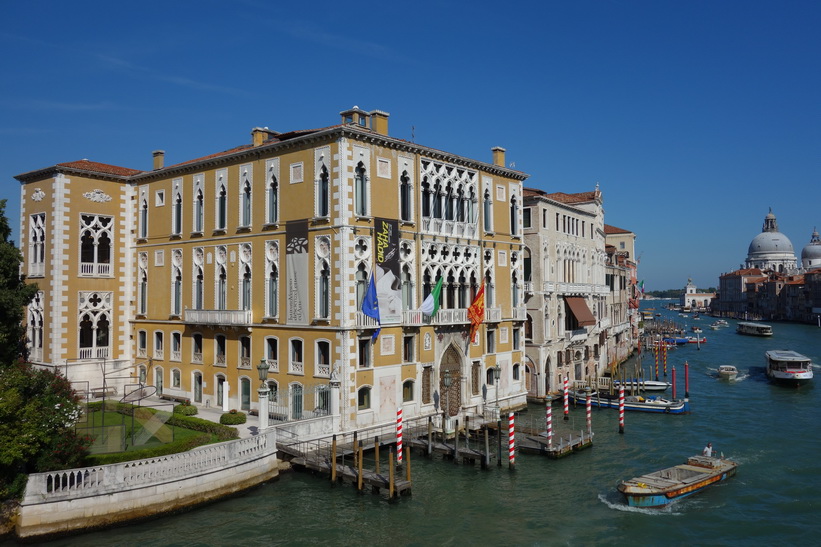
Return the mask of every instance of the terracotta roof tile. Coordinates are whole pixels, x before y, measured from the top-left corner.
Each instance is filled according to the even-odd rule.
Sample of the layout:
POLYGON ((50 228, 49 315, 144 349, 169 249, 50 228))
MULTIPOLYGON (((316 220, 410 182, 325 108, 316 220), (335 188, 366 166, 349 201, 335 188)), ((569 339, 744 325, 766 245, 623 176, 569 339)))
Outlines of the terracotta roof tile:
POLYGON ((143 171, 106 164, 85 159, 72 162, 59 163, 55 166, 110 175, 127 176, 131 176, 137 174, 144 172, 143 171))
POLYGON ((620 234, 618 233, 627 234, 632 233, 632 231, 619 228, 611 225, 605 224, 604 227, 604 233, 607 234, 620 234))

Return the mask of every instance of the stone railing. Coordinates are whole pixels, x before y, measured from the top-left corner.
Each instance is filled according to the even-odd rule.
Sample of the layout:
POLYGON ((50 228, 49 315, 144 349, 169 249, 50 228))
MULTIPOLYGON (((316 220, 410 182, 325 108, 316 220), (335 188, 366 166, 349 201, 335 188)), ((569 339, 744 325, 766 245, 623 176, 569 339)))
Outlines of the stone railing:
POLYGON ((25 495, 22 502, 23 506, 35 504, 119 493, 126 490, 148 487, 190 478, 197 475, 205 476, 215 471, 249 462, 276 451, 276 429, 269 429, 254 437, 205 446, 186 452, 159 457, 114 464, 67 470, 33 474, 29 475, 25 495))
POLYGON ((490 322, 497 323, 501 321, 501 308, 485 308, 485 321, 490 322))
POLYGON ((251 310, 200 310, 186 309, 184 319, 186 323, 202 325, 219 325, 230 326, 239 325, 241 326, 250 324, 252 319, 251 310))

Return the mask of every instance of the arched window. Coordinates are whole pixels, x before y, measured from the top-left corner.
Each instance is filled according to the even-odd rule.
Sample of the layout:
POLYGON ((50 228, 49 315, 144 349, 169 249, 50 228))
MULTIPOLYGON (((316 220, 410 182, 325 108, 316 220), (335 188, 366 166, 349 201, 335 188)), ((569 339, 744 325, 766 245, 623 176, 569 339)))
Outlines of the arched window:
POLYGON ((172 287, 172 315, 180 315, 182 308, 182 273, 180 269, 176 267, 173 268, 172 287))
POLYGON ((201 267, 197 266, 195 270, 196 275, 194 282, 194 309, 200 310, 203 309, 204 301, 203 303, 204 295, 204 278, 203 271, 201 267))
POLYGON ((216 295, 216 309, 221 310, 227 309, 227 277, 225 267, 221 265, 218 267, 218 271, 216 295))
POLYGON ((400 219, 409 223, 412 219, 411 205, 412 191, 409 177, 407 171, 404 170, 400 178, 400 219))
POLYGON ((445 207, 444 216, 445 220, 454 220, 454 217, 456 197, 452 187, 449 183, 445 190, 445 207))
POLYGON ((368 273, 364 263, 360 263, 357 267, 357 270, 355 274, 356 298, 357 305, 360 310, 368 287, 368 273))
POLYGON ((241 289, 241 310, 250 310, 252 305, 252 301, 251 268, 247 264, 244 268, 241 289))
POLYGON ((430 218, 431 214, 431 197, 432 199, 431 190, 430 184, 426 176, 422 183, 422 218, 430 218))
POLYGON ((519 211, 517 199, 513 196, 510 202, 510 224, 511 222, 510 231, 511 235, 518 235, 519 211))
POLYGON ((243 227, 247 227, 251 225, 251 204, 252 190, 250 181, 246 179, 243 184, 241 198, 241 212, 240 225, 243 227))
POLYGON ((330 268, 327 262, 323 260, 321 263, 318 281, 317 313, 319 318, 326 319, 330 317, 330 268))
POLYGON ((181 193, 176 193, 174 198, 173 211, 173 235, 180 235, 182 231, 182 212, 183 202, 181 193))
POLYGON ((276 224, 278 221, 278 182, 275 176, 272 175, 268 184, 267 191, 267 224, 276 224))
POLYGON ((148 228, 148 204, 146 199, 142 199, 140 207, 140 227, 139 236, 141 238, 147 238, 148 228))
POLYGON ((199 233, 203 231, 204 207, 204 198, 202 190, 198 189, 196 193, 194 208, 194 231, 199 233))
POLYGON ((492 198, 491 194, 490 189, 486 189, 484 194, 483 201, 484 230, 491 233, 493 224, 492 223, 492 198))
POLYGON ((215 365, 222 366, 226 366, 226 339, 224 335, 220 334, 215 336, 215 365))
POLYGON ((251 393, 251 382, 247 377, 243 377, 240 381, 241 400, 240 405, 240 409, 243 411, 250 411, 251 393))
POLYGON ((359 162, 355 170, 355 214, 358 216, 367 216, 368 212, 367 204, 368 194, 368 177, 363 163, 359 162))
POLYGON ((148 286, 147 271, 143 269, 140 270, 139 286, 138 314, 143 315, 147 314, 147 306, 148 286))
POLYGON ((266 308, 268 317, 278 317, 278 270, 276 264, 270 263, 268 273, 266 291, 266 308))
POLYGON ((401 276, 402 294, 403 310, 410 310, 413 306, 413 288, 412 275, 410 266, 406 264, 402 266, 401 276))
POLYGON ((433 192, 433 217, 437 219, 443 219, 443 198, 441 185, 439 180, 437 180, 434 185, 433 192))
POLYGON ((225 186, 221 185, 219 188, 217 199, 217 207, 216 228, 222 230, 226 229, 227 223, 227 192, 225 186))
POLYGON ((414 380, 407 380, 403 382, 402 394, 403 392, 403 402, 410 402, 414 400, 415 396, 415 384, 414 380))
POLYGON ((323 165, 320 170, 320 174, 317 183, 317 208, 316 213, 318 217, 325 218, 329 216, 330 206, 329 174, 327 168, 323 165))

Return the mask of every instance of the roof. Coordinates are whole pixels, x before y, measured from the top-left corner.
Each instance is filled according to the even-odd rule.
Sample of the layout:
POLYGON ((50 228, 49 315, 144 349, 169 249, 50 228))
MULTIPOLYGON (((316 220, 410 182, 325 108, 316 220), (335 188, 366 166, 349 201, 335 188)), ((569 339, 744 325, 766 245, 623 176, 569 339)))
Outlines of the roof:
POLYGON ((761 275, 762 271, 758 268, 750 268, 746 269, 741 269, 721 275, 720 278, 731 277, 737 277, 753 275, 761 275))
POLYGON ((542 197, 562 203, 569 204, 582 203, 596 200, 601 195, 599 191, 592 191, 577 193, 570 193, 560 192, 548 193, 542 190, 531 188, 524 188, 523 193, 524 197, 542 197))
POLYGON ((605 224, 604 227, 604 232, 606 235, 615 234, 632 234, 632 231, 616 227, 611 225, 605 224))
POLYGON ((102 175, 108 177, 128 177, 142 173, 143 171, 83 159, 70 162, 59 163, 54 166, 25 173, 15 176, 18 180, 23 181, 34 178, 42 177, 54 172, 102 175))

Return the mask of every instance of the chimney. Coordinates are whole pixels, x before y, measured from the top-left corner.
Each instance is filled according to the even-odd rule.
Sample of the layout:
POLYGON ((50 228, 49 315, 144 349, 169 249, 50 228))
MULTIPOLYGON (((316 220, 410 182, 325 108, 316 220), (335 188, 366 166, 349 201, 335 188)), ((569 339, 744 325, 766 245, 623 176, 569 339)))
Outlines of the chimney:
POLYGON ((492 147, 493 159, 493 164, 498 166, 505 167, 505 149, 501 147, 492 147))
POLYGON ((388 119, 390 114, 386 112, 378 110, 374 110, 370 112, 371 120, 371 128, 377 133, 384 136, 388 136, 388 119))
POLYGON ((156 150, 152 152, 153 156, 153 169, 156 170, 162 169, 164 166, 164 158, 165 152, 162 150, 156 150))
POLYGON ((277 136, 279 133, 275 131, 271 130, 267 127, 256 127, 251 130, 252 140, 252 144, 254 147, 258 147, 268 140, 277 136))

